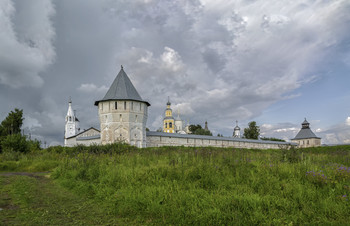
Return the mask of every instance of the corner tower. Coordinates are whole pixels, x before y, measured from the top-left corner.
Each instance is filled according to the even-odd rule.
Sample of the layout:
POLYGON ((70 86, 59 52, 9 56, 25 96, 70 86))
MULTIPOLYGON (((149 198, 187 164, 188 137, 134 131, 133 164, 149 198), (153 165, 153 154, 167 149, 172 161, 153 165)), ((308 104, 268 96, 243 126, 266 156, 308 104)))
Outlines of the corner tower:
POLYGON ((317 137, 310 128, 310 123, 305 119, 303 123, 302 122, 302 127, 301 129, 295 137, 295 138, 290 140, 297 142, 299 146, 304 148, 307 147, 316 147, 321 146, 321 138, 317 137))
POLYGON ((175 133, 175 121, 173 116, 172 115, 171 103, 170 104, 169 96, 168 98, 167 107, 165 111, 165 118, 163 120, 163 132, 168 133, 175 133))
POLYGON ((124 71, 121 65, 121 69, 108 91, 102 100, 96 101, 94 105, 98 106, 98 112, 100 121, 101 133, 101 144, 105 144, 117 142, 125 142, 138 147, 146 147, 146 125, 148 114, 148 106, 151 106, 148 102, 143 100, 124 71))

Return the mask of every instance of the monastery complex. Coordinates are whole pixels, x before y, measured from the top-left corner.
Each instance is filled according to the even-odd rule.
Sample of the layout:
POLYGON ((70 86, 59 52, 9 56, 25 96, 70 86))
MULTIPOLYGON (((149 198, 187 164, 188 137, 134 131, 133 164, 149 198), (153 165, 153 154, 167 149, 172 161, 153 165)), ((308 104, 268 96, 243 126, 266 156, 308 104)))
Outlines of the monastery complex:
MULTIPOLYGON (((236 120, 236 126, 234 129, 232 137, 223 137, 207 136, 190 134, 189 125, 184 126, 183 122, 180 118, 179 113, 174 119, 169 98, 166 105, 165 116, 163 120, 163 127, 162 132, 146 131, 146 124, 148 116, 148 108, 151 104, 142 99, 122 67, 106 94, 101 100, 95 101, 95 104, 98 108, 98 114, 101 128, 97 129, 92 127, 81 132, 79 128, 79 122, 72 107, 72 100, 69 101, 68 111, 65 120, 65 129, 64 146, 100 144, 108 144, 116 142, 124 142, 140 148, 149 147, 172 146, 189 146, 193 147, 198 146, 228 147, 247 148, 270 149, 288 148, 290 146, 310 147, 321 145, 321 138, 319 138, 312 132, 306 119, 302 124, 302 128, 293 140, 292 138, 293 143, 261 140, 242 139, 240 133, 240 129, 236 120)), ((207 121, 204 129, 208 130, 207 121)))

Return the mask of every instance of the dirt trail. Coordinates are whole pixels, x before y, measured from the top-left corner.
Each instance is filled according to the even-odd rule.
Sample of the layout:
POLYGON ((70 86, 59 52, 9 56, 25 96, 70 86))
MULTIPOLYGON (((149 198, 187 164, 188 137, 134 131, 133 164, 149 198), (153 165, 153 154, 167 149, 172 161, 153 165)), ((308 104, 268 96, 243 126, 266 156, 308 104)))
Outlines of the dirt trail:
POLYGON ((125 220, 118 217, 107 209, 102 202, 96 202, 88 198, 82 194, 77 194, 61 186, 50 178, 50 172, 4 172, 0 174, 0 225, 119 225, 117 224, 126 225, 125 220))
POLYGON ((45 176, 47 176, 45 175, 51 172, 37 172, 33 173, 27 172, 6 172, 4 173, 0 173, 0 176, 13 176, 17 175, 22 176, 27 176, 31 177, 38 178, 45 176))

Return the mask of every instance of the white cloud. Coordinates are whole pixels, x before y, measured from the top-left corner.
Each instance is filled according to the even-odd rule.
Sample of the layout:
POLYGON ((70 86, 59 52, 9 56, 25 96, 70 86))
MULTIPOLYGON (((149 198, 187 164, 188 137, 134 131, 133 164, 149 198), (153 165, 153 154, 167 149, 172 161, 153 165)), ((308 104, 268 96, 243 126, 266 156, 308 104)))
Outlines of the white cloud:
POLYGON ((346 125, 350 126, 350 117, 347 117, 346 121, 346 125))
POLYGON ((173 49, 165 46, 163 54, 160 57, 163 63, 164 67, 173 71, 177 71, 181 69, 183 66, 183 62, 182 64, 181 58, 178 52, 177 52, 173 49))
POLYGON ((78 86, 78 90, 82 92, 91 93, 97 93, 95 92, 102 93, 106 93, 108 90, 109 89, 105 86, 98 87, 94 84, 90 83, 86 84, 81 84, 79 88, 78 86))
POLYGON ((350 131, 349 116, 344 122, 333 126, 327 129, 322 130, 319 134, 323 138, 323 143, 330 144, 339 144, 350 143, 350 131))
POLYGON ((12 0, 3 0, 0 4, 0 30, 2 31, 0 35, 0 84, 16 88, 24 86, 31 86, 38 87, 42 86, 44 82, 40 75, 53 61, 55 57, 55 51, 53 45, 53 40, 55 36, 55 32, 51 22, 51 18, 55 13, 53 5, 51 1, 37 0, 39 1, 16 1, 16 5, 12 0))
POLYGON ((280 123, 276 124, 265 124, 261 125, 260 130, 261 128, 261 135, 265 137, 273 137, 283 139, 287 141, 288 141, 296 136, 295 135, 299 132, 300 128, 300 127, 294 124, 288 123, 280 123))

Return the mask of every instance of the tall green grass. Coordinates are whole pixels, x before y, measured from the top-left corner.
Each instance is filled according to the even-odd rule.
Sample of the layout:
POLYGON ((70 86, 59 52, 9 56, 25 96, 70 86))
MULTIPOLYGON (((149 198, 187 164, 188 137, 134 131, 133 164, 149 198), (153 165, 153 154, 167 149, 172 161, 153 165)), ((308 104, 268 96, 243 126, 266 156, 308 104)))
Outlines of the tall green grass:
POLYGON ((94 145, 89 147, 81 146, 70 148, 57 146, 40 151, 12 156, 11 153, 0 154, 0 171, 52 171, 51 176, 58 183, 76 193, 102 205, 106 214, 124 218, 140 224, 198 224, 213 225, 224 224, 347 224, 350 220, 350 146, 323 147, 304 149, 278 150, 250 150, 230 148, 202 148, 168 147, 139 149, 125 144, 114 144, 103 146, 94 145))
POLYGON ((288 150, 248 150, 228 148, 195 148, 173 147, 138 149, 125 145, 112 145, 108 147, 78 147, 67 152, 53 172, 52 177, 71 190, 105 204, 106 212, 132 219, 139 223, 146 224, 255 224, 344 224, 350 221, 350 208, 348 196, 350 195, 350 146, 288 150))

